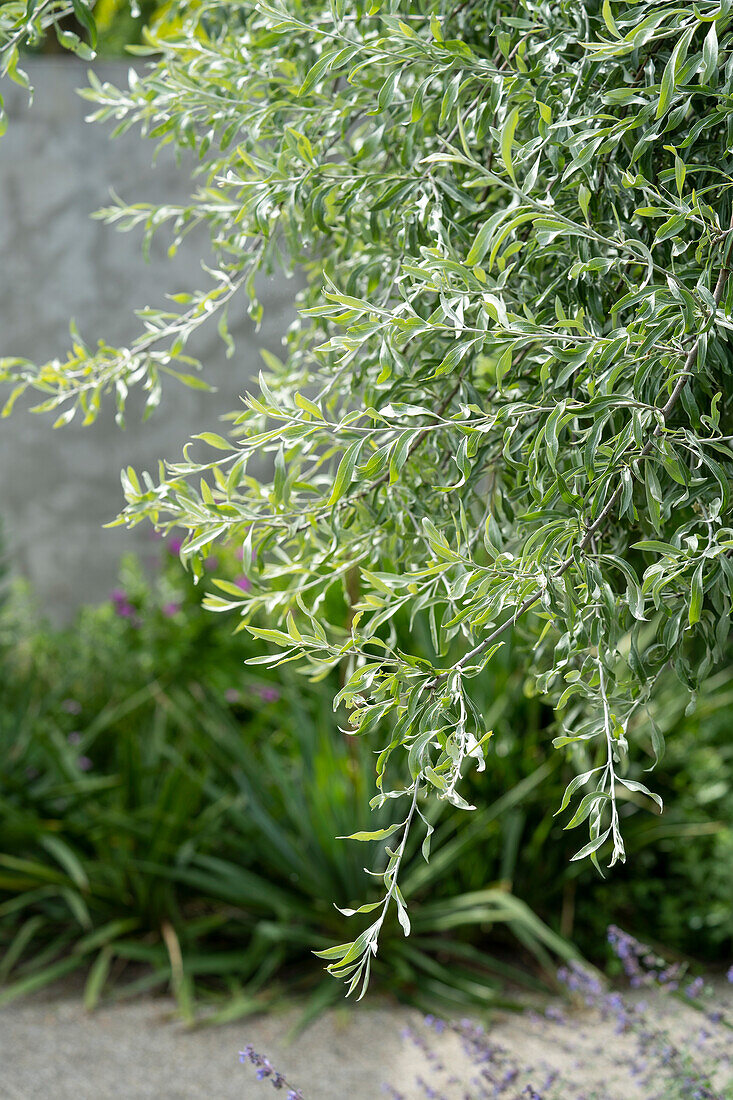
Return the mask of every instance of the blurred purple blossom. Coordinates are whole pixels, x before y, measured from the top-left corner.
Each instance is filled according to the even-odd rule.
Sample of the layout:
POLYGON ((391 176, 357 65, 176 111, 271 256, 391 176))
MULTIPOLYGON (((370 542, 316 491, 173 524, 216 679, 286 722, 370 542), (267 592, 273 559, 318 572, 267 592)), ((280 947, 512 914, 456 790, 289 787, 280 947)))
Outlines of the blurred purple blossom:
POLYGON ((114 589, 111 594, 111 599, 114 606, 115 614, 119 617, 124 618, 129 620, 133 626, 140 626, 140 621, 135 607, 130 601, 125 591, 121 589, 114 589))
POLYGON ((181 608, 180 602, 176 601, 169 601, 164 603, 161 609, 164 616, 170 618, 176 615, 181 608))
POLYGON ((172 536, 167 543, 167 549, 172 556, 178 556, 183 545, 183 539, 177 536, 172 536))
POLYGON ((209 555, 204 561, 204 567, 207 571, 212 572, 216 570, 220 561, 216 555, 209 555))
POLYGON ((81 735, 79 731, 73 731, 69 733, 67 739, 68 743, 74 745, 78 744, 81 740, 81 735))
POLYGON ((88 771, 93 767, 92 762, 90 758, 86 756, 80 756, 77 761, 77 765, 81 771, 88 771))
POLYGON ((234 582, 242 591, 246 592, 250 590, 252 586, 250 579, 244 574, 240 574, 235 578, 234 582))
MULTIPOLYGON (((616 926, 610 925, 608 931, 608 941, 622 963, 630 984, 634 988, 645 986, 657 986, 669 992, 677 991, 685 975, 686 965, 678 962, 667 963, 656 955, 650 948, 616 926)), ((703 989, 702 979, 694 979, 686 989, 688 997, 696 998, 703 989)))
POLYGON ((77 715, 81 713, 82 707, 78 701, 68 697, 61 702, 61 709, 67 713, 73 715, 77 715))
POLYGON ((698 998, 704 990, 704 981, 702 977, 698 976, 685 988, 685 995, 691 999, 698 998))
POLYGON ((268 703, 277 702, 280 698, 280 691, 273 687, 261 687, 257 689, 257 694, 262 701, 268 703))
POLYGON ((227 703, 233 704, 237 703, 240 699, 240 693, 238 689, 234 688, 230 688, 225 690, 224 697, 227 703))
POLYGON ((587 1004, 591 1004, 594 998, 602 994, 603 988, 599 977, 590 970, 574 960, 571 960, 568 965, 560 968, 557 973, 558 979, 570 992, 582 994, 587 1004))

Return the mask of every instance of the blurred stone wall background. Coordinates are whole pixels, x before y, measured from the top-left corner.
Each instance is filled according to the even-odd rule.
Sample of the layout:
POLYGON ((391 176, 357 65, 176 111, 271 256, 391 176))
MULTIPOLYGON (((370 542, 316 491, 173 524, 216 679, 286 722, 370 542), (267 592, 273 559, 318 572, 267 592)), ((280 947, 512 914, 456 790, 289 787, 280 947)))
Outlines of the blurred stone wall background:
MULTIPOLYGON (((31 108, 24 90, 6 81, 3 90, 11 125, 0 142, 0 355, 20 355, 37 362, 66 354, 69 319, 73 317, 88 343, 104 335, 111 343, 128 341, 138 334, 140 323, 132 314, 136 307, 164 305, 164 293, 209 285, 199 266, 207 251, 206 240, 190 235, 172 261, 166 255, 169 240, 163 231, 145 264, 139 233, 121 233, 90 218, 91 212, 108 203, 111 187, 127 201, 182 201, 190 194, 190 166, 164 151, 152 167, 155 145, 132 132, 111 141, 111 126, 84 122, 91 105, 75 94, 86 82, 86 65, 65 57, 29 59, 24 65, 36 90, 31 108)), ((247 316, 244 297, 230 303, 229 324, 237 349, 228 361, 214 324, 193 348, 205 365, 204 377, 218 389, 214 394, 193 391, 169 379, 159 409, 143 424, 140 402, 130 401, 125 432, 116 427, 110 402, 93 426, 74 424, 52 432, 50 415, 31 414, 17 405, 12 417, 0 421, 0 523, 12 570, 31 579, 44 608, 57 621, 69 618, 79 603, 103 600, 114 585, 120 556, 131 549, 148 559, 155 550, 147 523, 132 530, 102 528, 124 504, 118 475, 123 464, 155 470, 159 458, 177 459, 191 433, 217 428, 220 415, 234 409, 261 365, 260 347, 279 352, 283 336, 294 315, 295 282, 282 276, 263 285, 264 322, 258 333, 247 316)), ((94 65, 99 79, 126 84, 128 62, 102 62, 94 65)), ((0 387, 0 402, 4 403, 10 387, 0 387)))

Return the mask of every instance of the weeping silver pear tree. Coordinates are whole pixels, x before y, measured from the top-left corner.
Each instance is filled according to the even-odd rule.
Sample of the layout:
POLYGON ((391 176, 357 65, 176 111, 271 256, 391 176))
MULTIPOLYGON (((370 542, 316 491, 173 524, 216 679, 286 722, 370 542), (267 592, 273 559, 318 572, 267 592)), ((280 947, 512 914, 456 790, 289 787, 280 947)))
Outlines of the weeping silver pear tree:
MULTIPOLYGON (((438 798, 468 809, 460 787, 466 768, 491 768, 491 741, 471 689, 507 638, 523 648, 534 685, 556 708, 560 731, 553 744, 577 767, 559 809, 587 832, 574 858, 612 864, 624 859, 623 802, 659 802, 641 778, 665 748, 648 707, 671 669, 690 692, 723 658, 729 636, 733 577, 731 376, 733 63, 730 0, 620 2, 616 0, 278 0, 200 0, 175 6, 148 37, 149 66, 120 89, 89 76, 94 119, 197 154, 196 186, 186 206, 111 205, 103 216, 121 228, 168 234, 172 246, 197 225, 207 229, 216 260, 200 293, 171 295, 167 306, 140 314, 140 333, 127 347, 89 346, 77 335, 66 359, 43 364, 3 359, 0 376, 11 387, 6 411, 28 390, 57 424, 94 419, 104 397, 113 396, 121 421, 129 389, 141 386, 154 407, 168 378, 201 384, 187 342, 201 324, 215 323, 227 342, 226 311, 242 299, 257 319, 256 273, 302 268, 308 280, 282 363, 273 357, 223 435, 203 433, 158 472, 123 472, 126 506, 118 522, 186 531, 182 554, 194 571, 219 540, 242 543, 253 586, 249 593, 221 579, 207 606, 241 615, 241 625, 272 646, 267 663, 295 662, 314 678, 339 665, 349 734, 381 736, 374 805, 394 804, 393 825, 355 838, 386 840, 383 899, 356 911, 372 915, 355 940, 322 953, 332 971, 363 992, 386 912, 395 905, 406 934, 410 923, 398 880, 408 832, 423 828, 426 859, 431 845, 425 805, 438 798), (433 656, 413 653, 394 624, 403 615, 429 623, 433 656), (328 614, 335 590, 350 607, 346 619, 328 614)), ((2 5, 2 67, 18 80, 18 47, 68 10, 89 20, 85 1, 2 5)))

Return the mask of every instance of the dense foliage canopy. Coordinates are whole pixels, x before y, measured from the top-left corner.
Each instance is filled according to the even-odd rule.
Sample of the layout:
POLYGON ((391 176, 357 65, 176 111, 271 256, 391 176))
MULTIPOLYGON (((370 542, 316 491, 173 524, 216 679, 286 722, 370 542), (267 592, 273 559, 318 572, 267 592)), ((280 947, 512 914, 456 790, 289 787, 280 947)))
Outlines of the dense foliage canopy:
POLYGON ((259 318, 254 279, 258 271, 306 269, 308 282, 282 364, 273 358, 225 436, 205 433, 155 476, 124 472, 125 522, 185 529, 183 554, 200 574, 200 559, 219 541, 242 541, 254 588, 246 594, 222 579, 212 610, 239 610, 250 632, 279 648, 269 662, 294 661, 315 677, 339 664, 350 732, 389 731, 377 764, 377 805, 395 799, 382 901, 372 906, 374 921, 355 941, 325 953, 332 970, 364 988, 386 910, 394 903, 406 932, 410 924, 397 879, 408 833, 430 795, 465 807, 459 783, 467 765, 491 766, 491 736, 474 701, 474 684, 510 631, 525 645, 533 689, 552 698, 563 728, 554 742, 578 767, 560 807, 591 834, 574 858, 623 860, 623 803, 654 799, 633 769, 660 756, 664 741, 644 712, 670 666, 691 692, 721 659, 728 639, 733 578, 729 372, 732 83, 730 0, 672 3, 406 0, 257 3, 199 0, 150 36, 151 67, 120 90, 90 77, 95 116, 197 154, 200 186, 185 207, 111 206, 104 215, 123 228, 171 232, 173 245, 195 225, 207 227, 215 255, 208 288, 142 314, 143 333, 127 348, 89 347, 78 334, 65 362, 2 361, 0 377, 14 384, 9 403, 34 388, 59 424, 95 418, 104 393, 114 392, 121 421, 129 388, 143 386, 154 408, 166 375, 201 384, 186 350, 190 335, 214 314, 227 341, 226 306, 242 292, 259 318), (434 656, 412 654, 392 625, 404 611, 430 623, 434 656))

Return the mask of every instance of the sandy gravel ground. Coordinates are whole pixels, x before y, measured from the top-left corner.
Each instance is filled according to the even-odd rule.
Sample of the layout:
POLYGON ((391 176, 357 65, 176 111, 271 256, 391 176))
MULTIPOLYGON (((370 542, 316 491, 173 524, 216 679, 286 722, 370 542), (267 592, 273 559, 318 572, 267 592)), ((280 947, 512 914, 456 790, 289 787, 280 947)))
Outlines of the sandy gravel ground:
MULTIPOLYGON (((424 1033, 419 1015, 410 1010, 373 1002, 355 1009, 337 1008, 323 1015, 292 1043, 283 1041, 295 1014, 253 1018, 217 1028, 187 1029, 171 1019, 172 1001, 149 999, 107 1006, 87 1015, 76 993, 62 990, 53 995, 35 996, 0 1010, 0 1097, 4 1100, 246 1100, 286 1095, 255 1081, 252 1067, 239 1065, 238 1052, 247 1042, 268 1055, 273 1063, 301 1087, 307 1100, 377 1100, 385 1095, 381 1084, 391 1080, 409 1100, 426 1095, 414 1080, 425 1071, 425 1055, 401 1035, 406 1026, 415 1025, 424 1033)), ((535 1065, 544 1062, 535 1084, 539 1088, 553 1067, 574 1079, 574 1088, 562 1095, 572 1100, 595 1093, 605 1100, 627 1100, 644 1096, 617 1069, 633 1051, 633 1040, 614 1034, 614 1025, 591 1014, 579 1014, 561 1026, 517 1016, 497 1016, 491 1027, 492 1037, 535 1065)), ((465 1062, 454 1036, 429 1037, 450 1071, 460 1071, 465 1062)), ((697 1013, 676 1007, 672 1010, 673 1030, 690 1034, 701 1025, 697 1013)), ((465 1091, 454 1089, 445 1094, 464 1097, 465 1091)))

